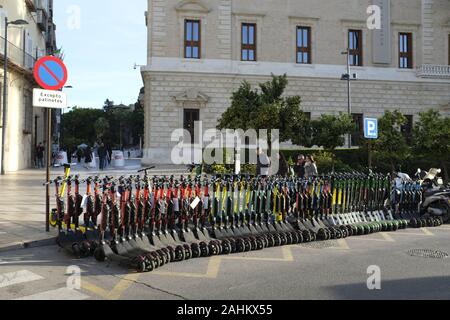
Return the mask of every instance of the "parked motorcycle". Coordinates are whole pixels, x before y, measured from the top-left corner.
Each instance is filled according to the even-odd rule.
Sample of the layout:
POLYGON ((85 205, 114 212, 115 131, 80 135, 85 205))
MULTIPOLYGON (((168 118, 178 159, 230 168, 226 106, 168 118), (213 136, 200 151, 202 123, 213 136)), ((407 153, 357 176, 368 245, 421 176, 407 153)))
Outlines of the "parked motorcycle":
POLYGON ((441 169, 432 168, 427 172, 423 172, 418 168, 416 175, 421 186, 422 192, 422 198, 419 207, 420 216, 439 218, 444 223, 450 222, 450 186, 444 185, 443 180, 439 175, 441 173, 441 169))

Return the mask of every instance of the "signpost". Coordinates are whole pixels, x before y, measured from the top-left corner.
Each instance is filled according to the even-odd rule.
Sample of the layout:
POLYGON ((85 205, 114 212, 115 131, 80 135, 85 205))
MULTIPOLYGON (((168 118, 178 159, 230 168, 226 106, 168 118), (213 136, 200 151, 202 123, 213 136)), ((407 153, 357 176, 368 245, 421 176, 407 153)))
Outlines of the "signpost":
POLYGON ((368 165, 370 169, 372 166, 372 140, 378 139, 378 119, 374 118, 364 118, 364 138, 369 139, 368 148, 368 165))
MULTIPOLYGON (((62 109, 67 107, 67 98, 66 94, 60 91, 66 83, 68 78, 68 74, 67 69, 63 61, 53 56, 46 56, 37 61, 34 68, 34 76, 37 83, 45 90, 39 89, 33 89, 33 106, 36 107, 46 108, 47 112, 47 139, 46 148, 47 152, 46 169, 46 181, 50 181, 50 174, 52 150, 52 108, 58 108, 62 109)), ((50 192, 50 185, 47 183, 46 192, 46 231, 49 232, 50 192)))

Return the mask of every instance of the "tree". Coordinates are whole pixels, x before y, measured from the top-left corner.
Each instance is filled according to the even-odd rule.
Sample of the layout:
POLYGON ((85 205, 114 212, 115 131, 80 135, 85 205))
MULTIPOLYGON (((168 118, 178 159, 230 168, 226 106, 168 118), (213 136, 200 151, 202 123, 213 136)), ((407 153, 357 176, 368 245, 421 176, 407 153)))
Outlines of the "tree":
POLYGON ((379 120, 379 136, 377 140, 375 140, 373 144, 374 154, 379 163, 385 162, 389 164, 391 171, 395 171, 397 169, 395 165, 401 163, 410 156, 410 151, 405 138, 405 137, 401 131, 401 128, 407 121, 405 116, 397 110, 391 111, 386 111, 384 115, 379 120))
POLYGON ((439 112, 434 110, 430 110, 425 112, 420 113, 418 122, 415 125, 413 131, 413 147, 415 152, 426 157, 433 157, 438 160, 444 172, 446 181, 448 181, 449 176, 447 167, 450 156, 450 118, 441 116, 439 112))
POLYGON ((97 136, 97 133, 93 124, 105 114, 102 109, 88 109, 75 107, 72 111, 65 113, 62 117, 62 123, 63 139, 62 143, 65 148, 72 150, 82 143, 87 143, 92 145, 95 141, 97 136))
POLYGON ((259 84, 259 89, 253 89, 247 81, 243 81, 241 85, 232 95, 230 108, 228 108, 219 120, 218 129, 241 129, 245 131, 249 129, 280 129, 280 142, 291 141, 295 143, 304 140, 302 135, 303 127, 308 125, 308 119, 301 109, 301 96, 283 97, 283 94, 288 84, 287 75, 277 76, 272 75, 272 79, 266 83, 259 84))
POLYGON ((333 154, 333 170, 334 168, 334 150, 339 147, 344 145, 345 141, 345 135, 353 131, 354 125, 352 119, 348 114, 344 114, 340 113, 339 116, 333 115, 328 115, 324 114, 319 118, 312 121, 312 144, 321 147, 326 150, 333 154))
POLYGON ((108 133, 110 126, 108 120, 103 117, 99 118, 98 118, 94 124, 95 129, 97 138, 101 139, 108 133))

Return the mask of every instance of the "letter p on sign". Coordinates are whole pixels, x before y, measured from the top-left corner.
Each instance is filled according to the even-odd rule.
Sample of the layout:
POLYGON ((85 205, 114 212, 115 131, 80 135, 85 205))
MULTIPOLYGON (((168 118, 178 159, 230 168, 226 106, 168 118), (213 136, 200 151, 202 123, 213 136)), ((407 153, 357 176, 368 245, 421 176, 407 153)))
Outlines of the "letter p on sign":
POLYGON ((364 135, 366 139, 377 139, 378 137, 378 119, 370 118, 365 118, 364 121, 364 135))

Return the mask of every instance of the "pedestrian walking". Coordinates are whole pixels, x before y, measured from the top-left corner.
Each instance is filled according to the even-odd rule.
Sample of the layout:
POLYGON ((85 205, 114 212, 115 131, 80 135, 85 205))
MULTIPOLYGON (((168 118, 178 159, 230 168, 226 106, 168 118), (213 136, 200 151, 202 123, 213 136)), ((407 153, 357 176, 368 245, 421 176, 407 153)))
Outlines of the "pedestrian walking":
POLYGON ((258 149, 257 166, 257 175, 263 177, 267 177, 269 174, 270 169, 271 165, 271 162, 269 158, 265 152, 261 149, 258 149))
POLYGON ((311 177, 318 176, 318 171, 317 166, 315 160, 313 156, 308 156, 306 157, 305 168, 305 178, 309 178, 311 177))
POLYGON ((107 147, 108 159, 108 164, 111 165, 112 159, 112 149, 110 145, 107 147))
POLYGON ((36 148, 37 167, 38 168, 43 168, 44 166, 44 158, 45 148, 41 142, 40 142, 36 148))
POLYGON ((107 158, 107 154, 108 154, 104 144, 102 143, 101 143, 97 150, 99 158, 99 166, 100 170, 104 170, 106 168, 107 158))
POLYGON ((92 161, 92 149, 88 146, 87 148, 86 146, 85 153, 85 168, 89 169, 89 167, 92 161))
POLYGON ((305 157, 303 154, 299 154, 297 158, 297 161, 294 167, 294 169, 296 176, 300 178, 304 178, 305 176, 305 157))
POLYGON ((279 166, 278 175, 283 177, 287 177, 289 174, 289 166, 283 153, 281 152, 278 153, 279 166))
POLYGON ((81 163, 81 160, 83 156, 83 151, 79 146, 76 151, 77 163, 81 163))

